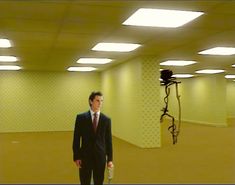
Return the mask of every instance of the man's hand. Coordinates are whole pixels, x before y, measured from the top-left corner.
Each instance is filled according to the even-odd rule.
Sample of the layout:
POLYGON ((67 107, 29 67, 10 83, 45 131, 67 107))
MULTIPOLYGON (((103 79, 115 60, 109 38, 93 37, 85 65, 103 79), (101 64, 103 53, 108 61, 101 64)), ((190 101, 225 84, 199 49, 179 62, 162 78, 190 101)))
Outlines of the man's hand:
POLYGON ((82 162, 81 160, 76 160, 74 161, 77 167, 81 168, 82 162))
POLYGON ((112 161, 109 161, 107 164, 108 169, 109 168, 112 168, 114 166, 112 161))

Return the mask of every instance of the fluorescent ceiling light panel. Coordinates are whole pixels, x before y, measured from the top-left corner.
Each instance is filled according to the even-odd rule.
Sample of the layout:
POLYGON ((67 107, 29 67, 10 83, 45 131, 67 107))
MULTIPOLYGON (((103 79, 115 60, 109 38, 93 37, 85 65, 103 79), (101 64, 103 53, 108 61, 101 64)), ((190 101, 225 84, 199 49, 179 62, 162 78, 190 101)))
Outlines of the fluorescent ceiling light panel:
POLYGON ((0 65, 0 70, 19 70, 22 68, 18 66, 10 66, 4 65, 0 65))
POLYGON ((98 43, 97 45, 92 48, 92 50, 101 51, 108 51, 123 52, 127 52, 132 51, 138 48, 139 46, 140 48, 140 44, 123 43, 98 43))
POLYGON ((132 15, 125 21, 121 24, 128 25, 141 26, 160 27, 165 27, 174 28, 179 27, 195 19, 203 14, 203 12, 184 11, 176 10, 155 9, 144 8, 140 8, 132 15))
POLYGON ((92 67, 70 67, 66 70, 71 71, 76 71, 87 72, 96 70, 96 68, 92 67))
POLYGON ((225 75, 225 78, 230 79, 234 79, 235 77, 235 75, 225 75))
POLYGON ((215 47, 213 48, 199 52, 199 54, 210 55, 231 55, 235 54, 235 48, 233 47, 215 47))
POLYGON ((189 65, 197 63, 195 62, 197 61, 192 61, 178 60, 167 60, 167 61, 160 63, 160 65, 171 66, 185 66, 189 65))
POLYGON ((172 77, 179 78, 190 78, 194 76, 195 75, 189 74, 176 74, 172 75, 172 77))
POLYGON ((80 58, 77 62, 77 63, 84 64, 106 64, 111 62, 112 60, 113 59, 103 58, 80 58))
POLYGON ((14 56, 0 56, 0 62, 13 62, 17 61, 17 58, 14 56))
POLYGON ((200 70, 196 71, 196 73, 203 74, 212 74, 221 73, 225 71, 223 70, 216 70, 210 69, 206 69, 204 70, 200 70))
POLYGON ((7 48, 11 47, 11 44, 9 40, 7 39, 0 39, 0 48, 7 48))

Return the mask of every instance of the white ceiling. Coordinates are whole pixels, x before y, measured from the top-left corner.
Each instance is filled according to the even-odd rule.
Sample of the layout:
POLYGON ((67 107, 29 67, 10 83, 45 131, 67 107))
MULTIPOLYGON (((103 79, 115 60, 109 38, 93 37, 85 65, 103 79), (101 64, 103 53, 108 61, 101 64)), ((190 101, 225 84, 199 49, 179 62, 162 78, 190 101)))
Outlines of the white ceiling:
POLYGON ((20 59, 16 64, 22 66, 23 70, 52 71, 65 71, 70 66, 86 66, 77 64, 75 61, 81 57, 107 57, 115 60, 110 64, 98 66, 99 70, 103 70, 110 67, 137 57, 144 56, 157 56, 159 63, 167 59, 174 59, 195 60, 199 63, 185 67, 178 67, 170 68, 176 73, 192 73, 196 70, 208 68, 225 69, 227 74, 235 74, 235 69, 230 66, 235 63, 235 55, 229 56, 211 56, 199 55, 198 52, 202 50, 217 46, 231 46, 235 47, 235 1, 213 1, 187 0, 139 1, 108 1, 72 0, 36 0, 32 1, 26 0, 0 0, 0 38, 9 38, 15 46, 11 48, 0 49, 0 55, 14 55, 20 59), (201 11, 205 14, 180 28, 158 28, 127 26, 121 24, 138 9, 143 8, 157 8, 201 11), (143 46, 132 52, 126 53, 104 52, 91 51, 91 48, 99 42, 128 42, 141 44, 143 46))

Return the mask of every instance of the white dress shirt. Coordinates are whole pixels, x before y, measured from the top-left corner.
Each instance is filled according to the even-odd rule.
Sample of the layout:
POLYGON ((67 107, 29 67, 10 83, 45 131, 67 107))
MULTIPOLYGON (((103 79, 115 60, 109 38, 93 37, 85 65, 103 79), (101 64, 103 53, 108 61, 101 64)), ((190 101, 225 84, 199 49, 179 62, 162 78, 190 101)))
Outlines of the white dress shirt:
MULTIPOLYGON (((99 111, 95 113, 97 114, 97 120, 96 127, 98 127, 98 124, 100 115, 100 111, 99 111)), ((92 121, 93 122, 95 112, 90 109, 90 110, 92 121)))

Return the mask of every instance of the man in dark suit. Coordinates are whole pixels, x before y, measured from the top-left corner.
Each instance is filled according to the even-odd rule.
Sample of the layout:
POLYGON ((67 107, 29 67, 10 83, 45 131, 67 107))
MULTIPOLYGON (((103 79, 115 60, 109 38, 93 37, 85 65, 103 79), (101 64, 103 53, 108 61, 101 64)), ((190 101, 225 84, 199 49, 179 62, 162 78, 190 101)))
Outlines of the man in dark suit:
POLYGON ((93 172, 93 179, 95 185, 102 185, 104 180, 105 165, 107 162, 107 167, 112 167, 113 165, 112 135, 111 130, 111 119, 102 113, 100 111, 103 101, 103 96, 101 92, 92 92, 89 98, 90 111, 77 115, 74 132, 73 145, 73 159, 75 163, 79 168, 80 181, 82 185, 89 185, 91 182, 91 176, 93 172))

